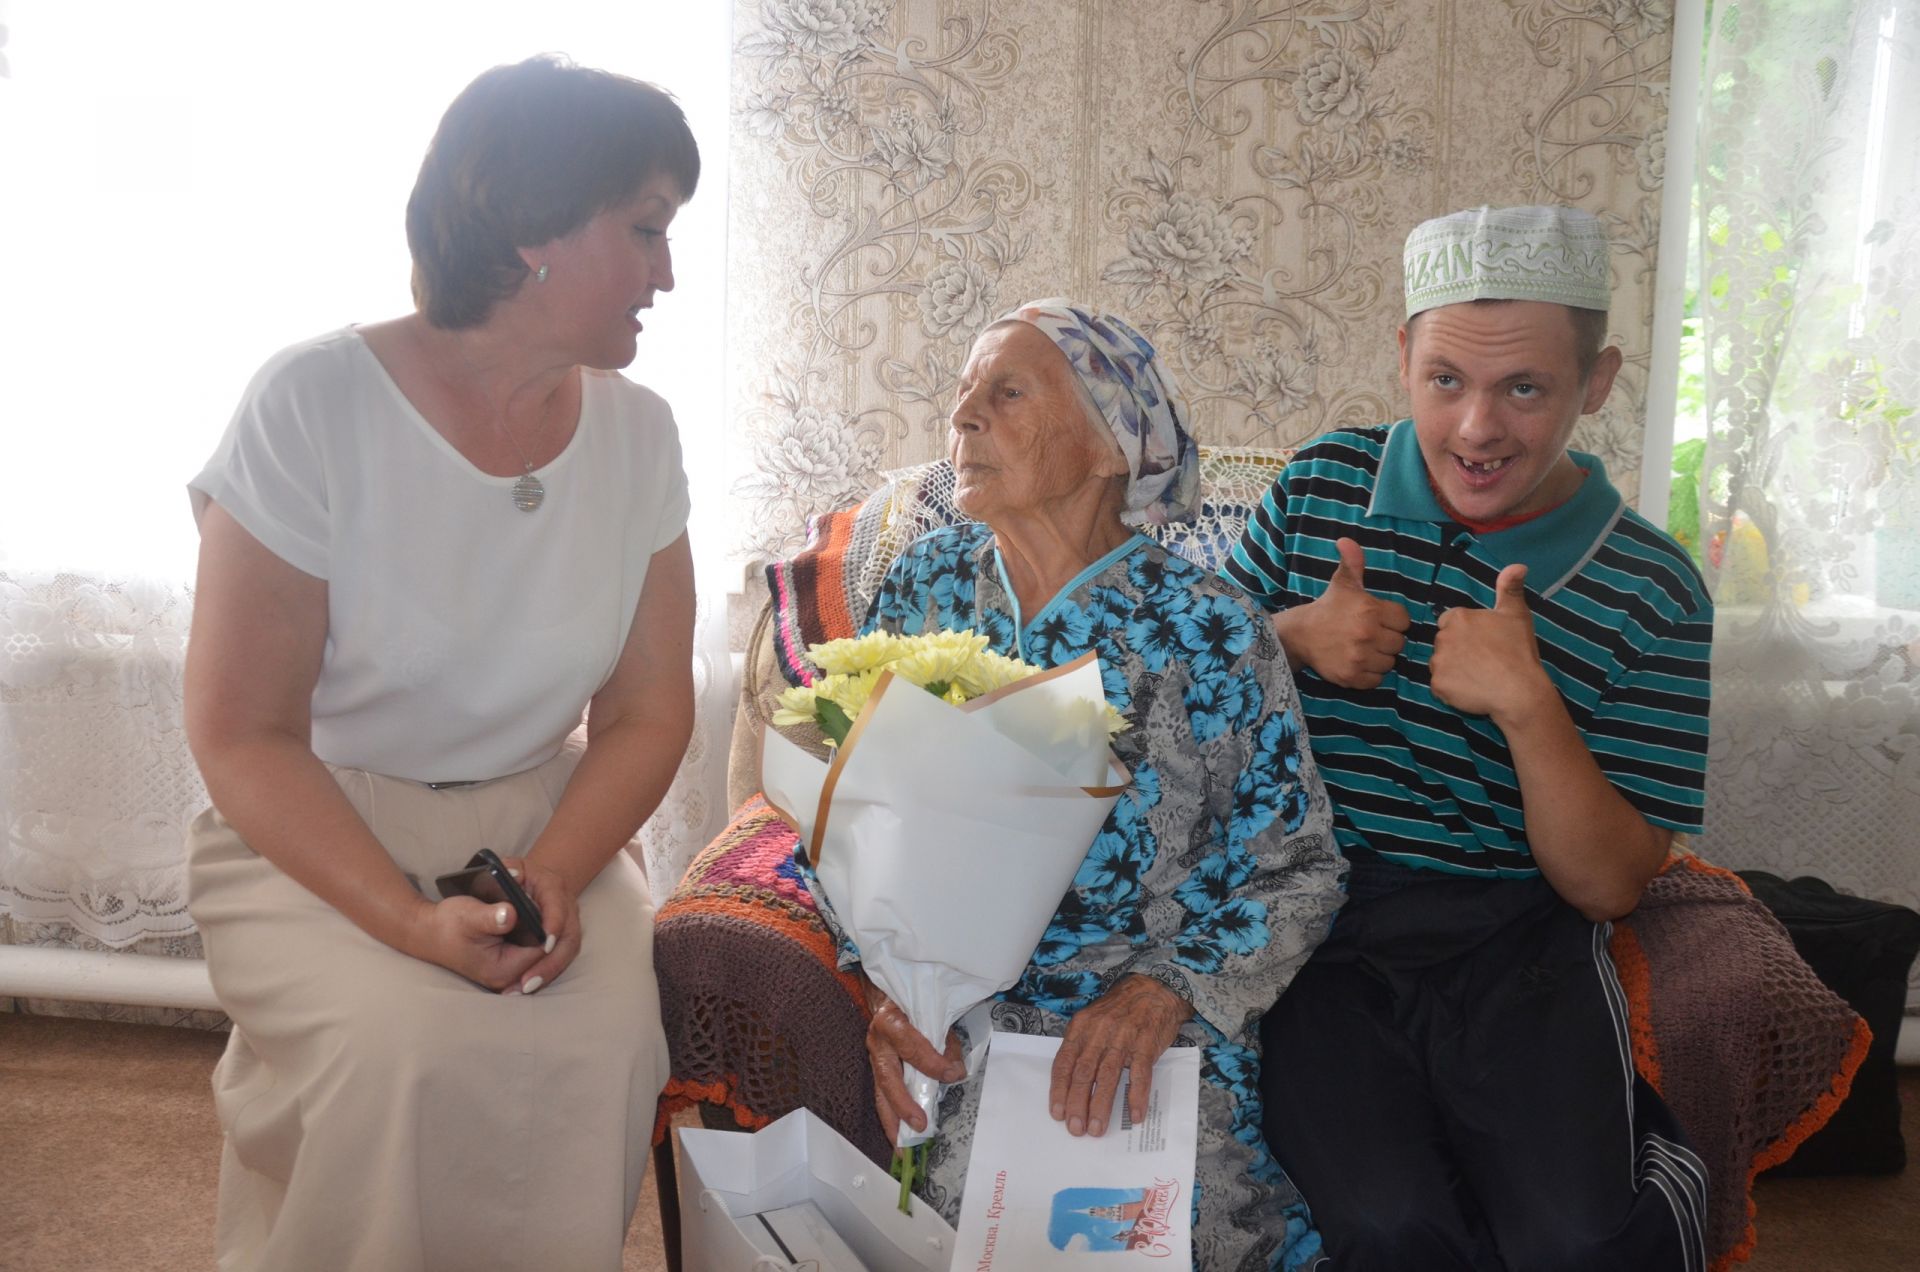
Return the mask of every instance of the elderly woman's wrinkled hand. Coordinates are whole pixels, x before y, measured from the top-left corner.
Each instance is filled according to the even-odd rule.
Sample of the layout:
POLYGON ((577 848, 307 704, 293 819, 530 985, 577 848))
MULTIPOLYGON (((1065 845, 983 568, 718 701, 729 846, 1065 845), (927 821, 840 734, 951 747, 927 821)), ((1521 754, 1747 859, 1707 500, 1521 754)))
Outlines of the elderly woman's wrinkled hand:
POLYGON ((966 1075, 959 1039, 950 1030, 944 1055, 910 1023, 903 1009, 869 981, 866 994, 873 1013, 866 1040, 872 1068, 876 1111, 890 1143, 897 1143, 899 1124, 904 1121, 916 1132, 926 1129, 926 1116, 907 1091, 903 1068, 905 1063, 943 1083, 960 1082, 966 1075))
POLYGON ((1070 1134, 1104 1135, 1124 1070, 1132 1073, 1127 1106, 1134 1122, 1146 1117, 1153 1066, 1192 1014, 1192 1005, 1162 983, 1140 975, 1128 975, 1071 1019, 1052 1069, 1049 1099, 1051 1117, 1065 1123, 1070 1134))

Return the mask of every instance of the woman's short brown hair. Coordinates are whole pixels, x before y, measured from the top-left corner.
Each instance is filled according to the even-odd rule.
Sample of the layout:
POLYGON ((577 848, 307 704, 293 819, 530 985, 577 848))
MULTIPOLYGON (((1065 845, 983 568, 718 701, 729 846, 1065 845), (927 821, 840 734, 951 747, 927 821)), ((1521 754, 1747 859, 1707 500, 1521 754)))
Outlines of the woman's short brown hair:
POLYGON ((495 304, 516 292, 529 272, 517 249, 549 242, 579 229, 597 214, 631 196, 650 178, 664 171, 679 185, 682 200, 693 196, 699 173, 698 150, 681 109, 666 92, 648 83, 543 55, 483 72, 453 101, 440 122, 407 205, 406 231, 413 262, 412 286, 416 305, 434 327, 464 329, 485 321, 495 304))

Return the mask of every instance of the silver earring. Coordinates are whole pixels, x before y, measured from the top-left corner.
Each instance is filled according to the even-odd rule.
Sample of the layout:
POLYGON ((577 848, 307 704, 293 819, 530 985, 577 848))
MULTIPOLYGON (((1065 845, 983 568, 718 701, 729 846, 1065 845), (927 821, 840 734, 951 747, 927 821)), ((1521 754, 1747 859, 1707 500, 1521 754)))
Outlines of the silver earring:
POLYGON ((535 274, 535 281, 538 283, 543 283, 547 280, 548 274, 548 265, 542 264, 538 268, 535 274))

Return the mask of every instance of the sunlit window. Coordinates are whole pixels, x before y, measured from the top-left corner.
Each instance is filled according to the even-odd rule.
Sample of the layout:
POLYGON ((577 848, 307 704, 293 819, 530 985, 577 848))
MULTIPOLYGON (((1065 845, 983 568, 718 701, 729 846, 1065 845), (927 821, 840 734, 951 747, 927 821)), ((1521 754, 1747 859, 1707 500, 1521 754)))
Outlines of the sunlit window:
POLYGON ((629 375, 658 389, 675 405, 696 489, 696 516, 719 513, 700 479, 718 471, 728 5, 552 0, 516 4, 333 0, 328 3, 0 0, 0 371, 0 570, 79 569, 191 575, 195 540, 184 487, 218 439, 250 375, 274 350, 340 325, 388 318, 411 308, 403 207, 431 133, 449 100, 481 69, 545 50, 661 84, 686 108, 704 156, 701 190, 674 226, 677 291, 660 297, 629 375))
POLYGON ((1832 45, 1779 39, 1732 67, 1721 66, 1703 86, 1703 173, 1722 191, 1749 183, 1760 194, 1730 210, 1724 202, 1704 208, 1696 182, 1691 219, 1667 528, 1707 567, 1724 611, 1782 601, 1817 619, 1866 630, 1898 611, 1920 612, 1920 347, 1911 296, 1911 225, 1919 205, 1911 124, 1920 101, 1900 63, 1912 48, 1913 5, 1816 5, 1800 28, 1809 35, 1826 32, 1832 45), (1748 135, 1744 99, 1800 102, 1808 122, 1787 165, 1748 135), (1702 253, 1719 258, 1719 269, 1703 279, 1702 253))

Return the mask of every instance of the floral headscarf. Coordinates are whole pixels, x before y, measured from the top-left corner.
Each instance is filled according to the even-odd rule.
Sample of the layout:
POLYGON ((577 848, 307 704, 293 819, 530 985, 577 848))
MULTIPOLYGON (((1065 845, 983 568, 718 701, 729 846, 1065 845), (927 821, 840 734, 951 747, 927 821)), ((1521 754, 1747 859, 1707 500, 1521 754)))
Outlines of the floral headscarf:
POLYGON ((1110 428, 1128 465, 1127 505, 1122 519, 1129 525, 1166 524, 1190 519, 1200 502, 1198 449, 1188 430, 1189 412, 1179 389, 1151 344, 1125 321, 1060 297, 1025 304, 995 320, 1028 322, 1049 337, 1065 357, 1110 428))

